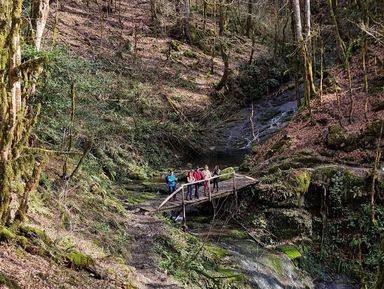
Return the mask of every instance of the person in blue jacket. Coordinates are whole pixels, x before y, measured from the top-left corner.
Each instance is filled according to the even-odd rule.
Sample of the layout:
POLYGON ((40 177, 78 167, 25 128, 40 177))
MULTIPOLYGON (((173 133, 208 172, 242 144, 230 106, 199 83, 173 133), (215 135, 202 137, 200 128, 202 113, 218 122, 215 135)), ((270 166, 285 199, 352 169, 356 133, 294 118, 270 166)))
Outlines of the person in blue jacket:
POLYGON ((169 173, 166 178, 166 182, 168 187, 169 194, 173 194, 171 193, 175 192, 176 187, 176 183, 177 179, 172 170, 170 170, 169 173))

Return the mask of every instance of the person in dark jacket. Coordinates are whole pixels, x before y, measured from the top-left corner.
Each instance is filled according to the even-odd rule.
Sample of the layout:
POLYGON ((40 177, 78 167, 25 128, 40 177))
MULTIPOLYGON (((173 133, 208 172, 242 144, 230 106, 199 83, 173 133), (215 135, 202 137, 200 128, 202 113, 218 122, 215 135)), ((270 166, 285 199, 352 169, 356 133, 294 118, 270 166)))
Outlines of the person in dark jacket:
POLYGON ((220 191, 219 190, 219 177, 221 172, 219 167, 220 166, 216 165, 212 173, 212 177, 216 177, 213 180, 213 190, 214 192, 216 187, 216 192, 220 191))

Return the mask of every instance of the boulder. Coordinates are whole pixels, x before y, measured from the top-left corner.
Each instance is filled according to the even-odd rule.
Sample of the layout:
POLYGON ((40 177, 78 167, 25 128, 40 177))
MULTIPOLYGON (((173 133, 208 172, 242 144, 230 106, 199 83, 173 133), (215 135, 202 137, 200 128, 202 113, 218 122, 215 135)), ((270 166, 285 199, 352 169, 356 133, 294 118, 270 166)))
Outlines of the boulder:
POLYGON ((284 240, 291 239, 297 237, 308 237, 312 235, 312 220, 311 216, 307 211, 300 209, 295 209, 275 208, 273 209, 269 209, 265 211, 266 218, 268 221, 268 230, 280 240, 284 240))

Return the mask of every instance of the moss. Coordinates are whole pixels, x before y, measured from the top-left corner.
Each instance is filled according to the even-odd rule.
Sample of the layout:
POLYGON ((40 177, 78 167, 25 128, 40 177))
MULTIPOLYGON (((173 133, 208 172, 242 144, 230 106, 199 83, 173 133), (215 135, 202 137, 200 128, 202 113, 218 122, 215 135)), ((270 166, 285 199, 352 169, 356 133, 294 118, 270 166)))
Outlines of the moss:
POLYGON ((81 252, 76 250, 71 250, 67 256, 67 260, 69 261, 71 265, 78 269, 85 269, 94 264, 94 260, 90 256, 85 254, 81 252))
MULTIPOLYGON (((236 170, 232 167, 227 167, 229 168, 226 168, 222 170, 221 169, 221 173, 222 175, 234 173, 235 171, 236 170)), ((225 176, 220 176, 220 181, 224 181, 228 180, 232 178, 232 175, 227 175, 225 176)))
POLYGON ((295 171, 290 174, 290 179, 289 184, 290 182, 290 187, 294 190, 296 194, 300 195, 303 194, 307 192, 310 185, 311 179, 311 174, 307 171, 295 171))
POLYGON ((13 280, 4 274, 5 273, 0 272, 0 285, 5 285, 7 288, 12 289, 21 289, 21 287, 13 280))
POLYGON ((130 205, 135 205, 143 203, 148 200, 153 200, 158 198, 159 197, 154 194, 150 193, 145 193, 131 191, 125 192, 123 196, 125 198, 125 202, 129 204, 130 205))
POLYGON ((330 126, 328 130, 327 141, 327 145, 331 148, 335 148, 333 149, 339 148, 345 146, 345 140, 346 142, 345 134, 345 130, 339 125, 333 125, 335 126, 330 126))
POLYGON ((352 134, 348 134, 346 130, 344 129, 339 125, 333 125, 328 128, 328 133, 326 141, 327 146, 332 149, 337 150, 338 150, 342 149, 346 151, 350 151, 354 149, 356 146, 357 141, 358 143, 358 138, 356 135, 352 134))
POLYGON ((12 240, 16 238, 16 234, 10 230, 4 227, 3 227, 1 228, 0 229, 0 241, 5 241, 12 240))
POLYGON ((17 241, 19 245, 23 248, 26 248, 28 244, 28 239, 26 237, 22 236, 17 236, 17 241))
POLYGON ((199 59, 200 57, 199 53, 195 52, 191 50, 187 50, 184 52, 184 56, 188 58, 190 58, 199 59))
POLYGON ((225 249, 221 247, 215 245, 211 243, 206 245, 205 244, 205 249, 210 253, 214 255, 216 257, 223 258, 228 255, 228 251, 225 249))
POLYGON ((40 239, 46 243, 48 244, 52 243, 50 239, 45 233, 44 231, 30 226, 24 225, 23 224, 20 228, 20 231, 21 235, 31 239, 40 239))
POLYGON ((244 239, 248 237, 247 233, 241 230, 235 229, 233 229, 229 231, 229 236, 237 239, 244 239))
POLYGON ((170 48, 175 51, 177 51, 177 52, 181 50, 181 43, 175 40, 171 40, 169 43, 170 48))
POLYGON ((21 258, 22 257, 24 256, 24 253, 22 249, 18 248, 16 250, 16 255, 21 258))
POLYGON ((144 191, 149 192, 155 193, 159 192, 162 193, 166 193, 167 191, 167 187, 165 183, 166 182, 159 183, 161 182, 152 182, 146 181, 148 182, 143 182, 142 184, 144 188, 144 191))
POLYGON ((296 247, 292 246, 281 246, 277 248, 277 249, 281 251, 288 256, 288 258, 292 260, 302 257, 302 255, 298 249, 296 247))

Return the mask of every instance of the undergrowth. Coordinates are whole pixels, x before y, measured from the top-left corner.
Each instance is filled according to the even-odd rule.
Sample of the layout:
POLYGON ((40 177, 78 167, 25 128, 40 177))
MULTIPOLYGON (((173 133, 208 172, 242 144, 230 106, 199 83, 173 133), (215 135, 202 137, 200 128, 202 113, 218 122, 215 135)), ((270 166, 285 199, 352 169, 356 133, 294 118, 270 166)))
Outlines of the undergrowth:
POLYGON ((71 55, 64 47, 58 47, 47 53, 49 61, 40 85, 36 99, 42 103, 42 113, 37 131, 38 136, 44 145, 60 150, 67 149, 70 135, 73 135, 73 148, 82 151, 88 142, 92 139, 93 145, 89 159, 93 159, 93 167, 99 166, 111 180, 124 181, 131 179, 144 179, 150 177, 153 167, 163 167, 171 162, 175 166, 179 160, 175 156, 175 150, 181 145, 186 149, 178 153, 180 158, 195 146, 194 139, 195 128, 193 124, 180 121, 180 116, 165 103, 163 98, 150 83, 139 80, 128 74, 124 74, 113 64, 100 61, 93 62, 71 55), (71 87, 74 82, 76 95, 74 124, 70 122, 71 104, 71 87))
POLYGON ((196 237, 188 233, 183 233, 178 229, 169 224, 167 228, 168 232, 157 239, 155 246, 155 250, 159 257, 160 267, 164 269, 165 271, 183 284, 188 287, 196 286, 200 288, 215 288, 219 289, 244 288, 245 282, 243 275, 236 272, 232 269, 228 259, 226 259, 226 251, 212 244, 204 244, 196 237))

